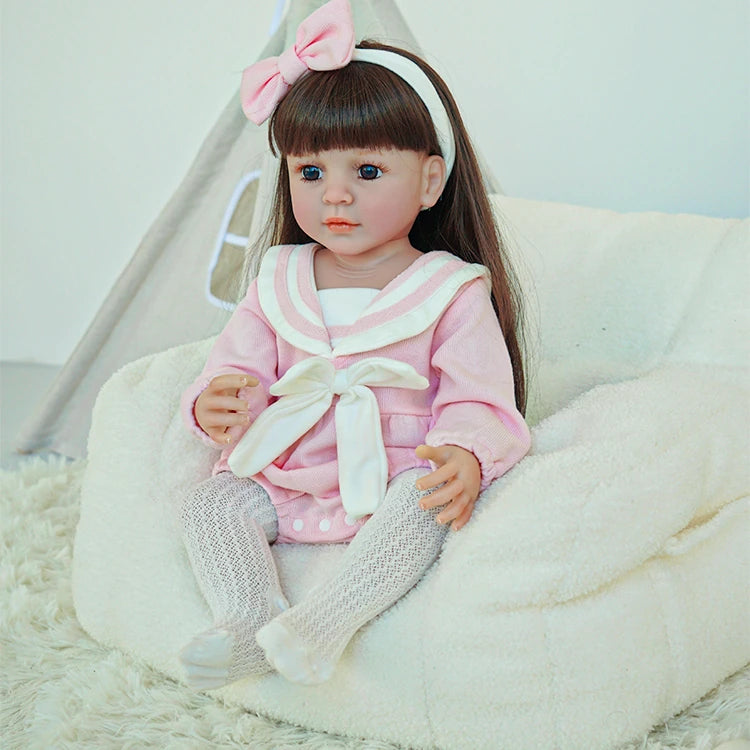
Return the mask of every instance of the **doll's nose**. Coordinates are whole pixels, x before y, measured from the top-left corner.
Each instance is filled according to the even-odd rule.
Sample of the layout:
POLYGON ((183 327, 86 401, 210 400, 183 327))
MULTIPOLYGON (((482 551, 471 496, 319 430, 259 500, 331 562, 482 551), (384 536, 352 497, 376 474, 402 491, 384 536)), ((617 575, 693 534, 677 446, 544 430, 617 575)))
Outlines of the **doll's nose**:
POLYGON ((344 183, 329 183, 323 195, 323 199, 326 204, 333 205, 347 205, 352 203, 352 193, 344 183))

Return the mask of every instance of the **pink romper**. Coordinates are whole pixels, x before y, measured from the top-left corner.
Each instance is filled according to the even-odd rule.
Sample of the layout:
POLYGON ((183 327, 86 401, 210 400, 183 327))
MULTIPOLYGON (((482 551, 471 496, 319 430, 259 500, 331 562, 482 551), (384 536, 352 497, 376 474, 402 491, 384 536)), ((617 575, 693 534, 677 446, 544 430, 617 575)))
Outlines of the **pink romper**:
POLYGON ((491 303, 487 268, 467 263, 446 252, 426 252, 379 292, 352 325, 325 328, 314 279, 313 257, 318 245, 278 246, 267 250, 259 274, 213 347, 202 374, 183 394, 182 408, 185 421, 204 441, 219 449, 196 424, 193 413, 194 401, 216 375, 247 372, 260 380, 258 387, 242 389, 240 396, 249 402, 251 426, 236 430, 233 445, 224 447, 213 473, 230 470, 241 476, 250 476, 267 490, 279 516, 279 542, 331 543, 350 540, 382 500, 388 480, 408 469, 430 465, 413 454, 417 445, 457 445, 473 452, 480 463, 483 489, 522 458, 531 446, 528 428, 515 406, 512 370, 505 343, 491 303))

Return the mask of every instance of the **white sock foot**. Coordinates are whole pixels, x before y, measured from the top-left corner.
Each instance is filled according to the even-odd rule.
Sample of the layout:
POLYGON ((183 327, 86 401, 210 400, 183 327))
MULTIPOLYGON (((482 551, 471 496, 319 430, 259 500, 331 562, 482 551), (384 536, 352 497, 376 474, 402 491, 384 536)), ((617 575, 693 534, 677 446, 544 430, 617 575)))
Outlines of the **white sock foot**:
POLYGON ((268 673, 273 668, 254 639, 254 628, 248 629, 246 624, 240 624, 233 628, 218 626, 196 636, 180 651, 180 660, 184 668, 187 684, 194 689, 201 690, 215 689, 248 676, 268 673))
POLYGON ((235 638, 230 631, 220 628, 214 628, 198 635, 185 646, 180 653, 180 660, 184 668, 188 685, 197 690, 213 689, 228 684, 235 638))
POLYGON ((335 665, 325 660, 308 648, 300 638, 276 619, 270 622, 261 628, 256 635, 256 640, 264 652, 267 660, 277 671, 289 681, 305 685, 315 685, 326 681, 332 676, 335 665))

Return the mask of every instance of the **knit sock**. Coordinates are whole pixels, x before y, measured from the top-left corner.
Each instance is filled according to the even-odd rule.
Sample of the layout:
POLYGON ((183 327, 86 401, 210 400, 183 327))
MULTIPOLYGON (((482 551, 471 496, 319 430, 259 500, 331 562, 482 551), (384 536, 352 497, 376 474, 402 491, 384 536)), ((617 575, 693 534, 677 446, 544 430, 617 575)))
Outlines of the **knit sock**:
POLYGON ((181 513, 185 544, 196 579, 214 617, 214 627, 196 636, 181 651, 180 658, 185 670, 188 684, 197 689, 216 688, 245 676, 270 671, 271 667, 255 639, 256 631, 289 605, 282 592, 269 544, 278 534, 277 512, 264 489, 249 479, 240 479, 228 471, 204 481, 188 496, 181 513))
POLYGON ((438 524, 435 519, 440 509, 422 510, 418 502, 425 493, 416 489, 415 481, 426 473, 423 469, 414 469, 397 476, 390 484, 383 503, 353 539, 343 557, 340 569, 330 580, 314 589, 299 603, 283 612, 257 632, 256 638, 273 667, 290 681, 305 684, 316 684, 329 679, 345 647, 357 630, 393 604, 413 587, 438 556, 447 531, 447 526, 438 524))

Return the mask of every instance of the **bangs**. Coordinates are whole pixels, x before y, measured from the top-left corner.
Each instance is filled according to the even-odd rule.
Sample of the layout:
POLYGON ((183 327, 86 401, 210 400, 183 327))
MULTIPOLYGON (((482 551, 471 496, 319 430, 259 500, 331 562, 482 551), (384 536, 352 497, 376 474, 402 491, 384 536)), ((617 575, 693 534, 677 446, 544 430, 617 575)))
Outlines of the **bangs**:
POLYGON ((272 150, 280 152, 281 156, 309 154, 329 150, 354 148, 369 149, 386 149, 393 148, 441 155, 432 121, 425 105, 413 89, 395 73, 377 64, 353 61, 343 69, 321 72, 311 72, 294 85, 273 114, 269 129, 269 138, 272 150))

